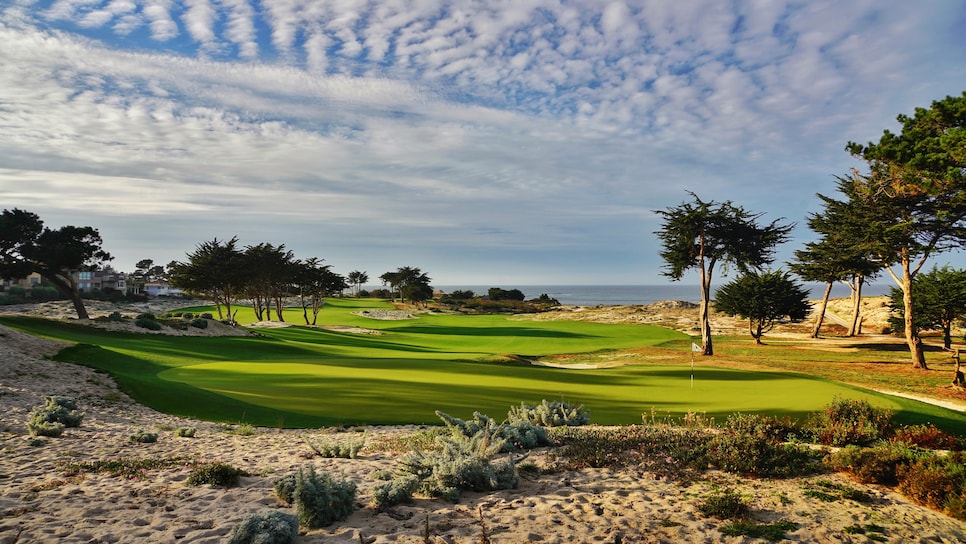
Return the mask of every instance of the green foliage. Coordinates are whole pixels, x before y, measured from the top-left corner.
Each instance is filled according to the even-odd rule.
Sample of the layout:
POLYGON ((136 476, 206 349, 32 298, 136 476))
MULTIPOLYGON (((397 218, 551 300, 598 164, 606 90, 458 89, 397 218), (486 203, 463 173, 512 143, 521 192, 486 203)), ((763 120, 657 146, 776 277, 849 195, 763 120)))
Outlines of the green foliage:
POLYGON ((212 313, 208 312, 204 312, 199 315, 199 318, 204 319, 209 319, 207 320, 213 319, 213 317, 212 313))
POLYGON ((582 404, 574 406, 564 401, 548 401, 544 399, 540 404, 533 406, 523 403, 518 407, 510 407, 507 418, 509 422, 522 421, 544 427, 573 426, 588 425, 590 417, 590 412, 582 404))
POLYGON ((864 525, 854 525, 845 527, 842 531, 848 534, 858 534, 863 535, 870 539, 870 540, 883 542, 887 540, 885 536, 885 528, 876 524, 868 524, 864 525))
POLYGON ((419 489, 421 482, 417 476, 409 474, 387 480, 373 487, 372 494, 372 502, 374 506, 380 509, 384 509, 401 504, 413 502, 413 494, 419 489))
POLYGON ((786 444, 755 436, 725 431, 712 437, 708 444, 708 461, 723 471, 746 475, 781 478, 795 477, 815 472, 818 458, 807 446, 795 444, 786 444))
POLYGON ((730 519, 740 519, 745 517, 748 512, 748 499, 736 491, 728 489, 722 491, 718 490, 708 497, 698 505, 698 509, 703 515, 716 517, 723 520, 730 519))
POLYGON ((175 430, 175 435, 179 437, 193 438, 198 430, 193 427, 180 427, 175 430))
POLYGON ((520 419, 509 420, 499 425, 495 424, 494 420, 478 412, 474 412, 472 420, 464 420, 450 416, 440 411, 436 411, 436 415, 441 418, 449 428, 466 437, 472 437, 484 431, 495 440, 501 442, 504 452, 532 449, 538 447, 551 445, 546 428, 535 425, 529 421, 520 419))
POLYGON ((917 503, 946 513, 959 519, 964 519, 966 500, 966 467, 960 454, 943 458, 933 455, 921 457, 908 464, 898 467, 897 471, 898 483, 898 491, 917 503))
MULTIPOLYGON (((847 148, 851 154, 866 161, 869 167, 868 175, 856 173, 850 183, 840 184, 839 190, 863 212, 852 219, 855 223, 864 226, 861 247, 869 255, 874 255, 882 266, 898 264, 903 271, 902 284, 912 283, 914 271, 923 266, 929 256, 947 250, 960 248, 966 241, 966 201, 963 197, 963 188, 966 181, 966 156, 962 152, 966 138, 966 93, 958 97, 949 96, 931 104, 930 108, 916 108, 914 116, 900 115, 897 120, 903 125, 899 135, 886 130, 877 143, 871 142, 865 145, 849 141, 847 148)), ((926 368, 925 359, 917 330, 906 330, 906 335, 915 368, 926 368)), ((907 318, 915 329, 918 320, 915 314, 915 286, 909 294, 913 305, 907 318)))
POLYGON ((148 312, 138 314, 135 318, 137 320, 141 319, 150 320, 157 320, 157 316, 155 314, 148 312))
POLYGON ((880 442, 869 448, 852 445, 847 446, 827 456, 824 461, 826 465, 834 470, 847 472, 860 482, 893 485, 898 484, 898 473, 900 468, 909 464, 923 454, 918 452, 901 443, 880 442))
MULTIPOLYGON (((943 332, 944 347, 948 350, 951 346, 951 330, 956 321, 966 315, 966 270, 959 270, 946 266, 917 274, 912 281, 913 292, 912 296, 913 324, 919 330, 939 329, 943 332)), ((897 331, 905 331, 905 307, 902 289, 892 288, 890 292, 890 305, 894 313, 889 321, 892 328, 897 331)))
POLYGON ((129 435, 129 441, 136 443, 155 443, 158 439, 158 434, 156 433, 146 431, 142 429, 138 429, 135 433, 129 435))
POLYGON ((508 458, 494 463, 491 459, 505 447, 505 440, 491 434, 488 426, 470 437, 454 432, 452 436, 436 438, 440 451, 425 453, 417 450, 403 455, 398 462, 403 476, 413 476, 420 481, 418 492, 431 497, 440 497, 456 503, 462 490, 483 491, 514 488, 520 480, 515 465, 523 459, 508 458))
POLYGON ((135 319, 135 324, 137 327, 144 328, 150 330, 157 331, 162 329, 162 325, 155 320, 143 317, 139 317, 135 319))
POLYGON ((61 297, 58 289, 49 286, 39 285, 34 285, 31 289, 29 295, 32 301, 43 302, 56 300, 61 297))
POLYGON ((200 329, 206 329, 208 326, 208 320, 201 318, 197 318, 190 321, 190 326, 200 329))
POLYGON ((214 462, 197 466, 189 475, 186 484, 190 486, 210 485, 230 488, 238 485, 240 477, 249 475, 244 471, 223 462, 214 462))
POLYGON ((228 544, 295 544, 298 536, 298 529, 299 525, 298 518, 294 515, 276 510, 268 510, 247 516, 244 520, 234 527, 228 537, 228 544))
POLYGON ((813 498, 826 502, 833 502, 843 499, 847 499, 864 503, 868 502, 872 499, 867 493, 847 485, 841 484, 825 479, 821 479, 804 485, 804 495, 813 498))
POLYGON ((928 449, 964 450, 964 439, 954 436, 941 430, 931 423, 904 426, 896 429, 891 438, 892 441, 899 442, 928 449))
POLYGON ((759 538, 767 540, 771 542, 776 542, 785 538, 785 532, 797 529, 798 523, 782 520, 767 524, 761 524, 751 521, 739 521, 730 522, 724 525, 719 529, 721 533, 727 536, 747 536, 753 538, 759 538))
POLYGON ((737 414, 729 417, 722 432, 714 435, 708 443, 708 460, 722 470, 729 472, 766 477, 794 477, 814 472, 816 468, 817 455, 803 445, 783 443, 782 428, 773 420, 756 416, 744 416, 737 414))
POLYGON ((323 437, 316 441, 305 439, 306 444, 312 449, 315 455, 326 458, 342 458, 355 459, 366 444, 366 436, 362 435, 357 438, 351 438, 343 440, 323 437))
POLYGON ((749 320, 749 330, 751 335, 757 342, 780 321, 800 322, 806 318, 810 312, 809 293, 799 282, 793 280, 787 272, 777 271, 758 272, 750 271, 716 290, 714 301, 715 310, 732 315, 736 315, 749 320))
POLYGON ((63 434, 65 427, 62 423, 56 422, 50 422, 42 419, 38 421, 32 420, 27 422, 27 428, 30 435, 33 436, 59 437, 63 434))
POLYGON ((851 444, 860 445, 868 445, 884 437, 891 428, 892 413, 888 410, 872 406, 868 401, 864 400, 836 397, 830 404, 826 405, 822 411, 812 414, 806 423, 806 427, 816 442, 826 445, 843 446, 851 444))
POLYGON ((59 396, 47 396, 43 406, 34 408, 26 425, 29 433, 33 436, 40 436, 57 437, 61 435, 65 428, 79 427, 85 415, 77 411, 76 401, 70 398, 59 396))
POLYGON ((525 294, 518 289, 513 289, 507 290, 495 287, 493 288, 489 288, 487 297, 492 301, 512 300, 517 301, 525 301, 525 294))
POLYGON ((557 450, 561 458, 555 460, 560 470, 577 470, 585 468, 599 468, 617 466, 638 460, 636 454, 644 442, 648 440, 650 433, 648 429, 638 426, 628 426, 615 428, 589 427, 558 427, 551 430, 553 439, 563 446, 557 450))
POLYGON ((114 477, 123 477, 130 480, 148 480, 148 471, 183 467, 191 464, 185 457, 170 457, 170 458, 138 459, 124 458, 77 463, 66 463, 65 468, 65 475, 72 476, 84 473, 96 473, 107 474, 114 477))
POLYGON ((229 426, 224 429, 225 434, 231 434, 239 436, 253 436, 257 434, 257 429, 252 425, 247 423, 243 423, 235 426, 229 426))
POLYGON ((354 503, 357 487, 353 482, 345 480, 336 482, 327 474, 317 475, 314 468, 310 465, 304 469, 300 468, 296 474, 280 478, 273 483, 276 495, 284 504, 295 505, 299 523, 306 528, 324 527, 348 517, 354 509, 354 503))

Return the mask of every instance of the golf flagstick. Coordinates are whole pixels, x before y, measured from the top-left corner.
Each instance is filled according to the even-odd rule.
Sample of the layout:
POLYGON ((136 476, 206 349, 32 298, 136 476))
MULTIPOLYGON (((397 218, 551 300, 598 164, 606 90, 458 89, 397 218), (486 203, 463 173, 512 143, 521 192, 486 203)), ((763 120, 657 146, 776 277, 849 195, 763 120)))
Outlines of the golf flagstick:
POLYGON ((694 352, 701 351, 701 347, 694 343, 692 343, 691 354, 691 366, 690 385, 693 390, 694 374, 694 352))

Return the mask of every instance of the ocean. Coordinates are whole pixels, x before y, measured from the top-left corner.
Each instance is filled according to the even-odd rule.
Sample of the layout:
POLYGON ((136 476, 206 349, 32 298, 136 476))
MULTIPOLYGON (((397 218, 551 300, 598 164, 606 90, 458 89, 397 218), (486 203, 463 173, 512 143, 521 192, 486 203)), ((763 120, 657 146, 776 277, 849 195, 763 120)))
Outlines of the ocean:
MULTIPOLYGON (((663 300, 680 300, 698 303, 700 296, 700 288, 695 284, 668 283, 652 285, 493 285, 489 286, 471 285, 458 285, 432 286, 436 289, 447 293, 457 290, 469 290, 478 295, 485 295, 492 286, 508 290, 517 289, 523 292, 527 299, 536 298, 543 294, 558 300, 563 305, 591 306, 606 305, 644 305, 663 300)), ((884 283, 866 285, 863 289, 863 296, 871 296, 888 294, 891 285, 884 283)), ((804 284, 810 291, 812 299, 819 299, 824 294, 825 284, 804 284)), ((848 297, 850 293, 848 286, 837 284, 833 287, 832 298, 848 297)), ((716 287, 713 283, 712 290, 716 287)))

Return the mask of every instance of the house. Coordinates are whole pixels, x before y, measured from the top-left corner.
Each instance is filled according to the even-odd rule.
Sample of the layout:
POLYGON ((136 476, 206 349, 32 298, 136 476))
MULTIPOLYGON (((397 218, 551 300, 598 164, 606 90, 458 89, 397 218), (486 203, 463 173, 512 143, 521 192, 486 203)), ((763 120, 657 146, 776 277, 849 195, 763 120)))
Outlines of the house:
POLYGON ((105 270, 89 271, 76 271, 72 274, 77 286, 79 292, 89 292, 94 290, 126 292, 127 286, 126 275, 109 268, 105 270))
POLYGON ((3 279, 2 282, 3 290, 7 290, 11 287, 20 287, 28 291, 34 286, 42 284, 42 276, 38 273, 32 273, 25 278, 15 279, 3 279))
POLYGON ((144 292, 150 296, 181 296, 184 294, 183 290, 172 286, 166 281, 160 280, 161 281, 146 282, 144 285, 144 292))

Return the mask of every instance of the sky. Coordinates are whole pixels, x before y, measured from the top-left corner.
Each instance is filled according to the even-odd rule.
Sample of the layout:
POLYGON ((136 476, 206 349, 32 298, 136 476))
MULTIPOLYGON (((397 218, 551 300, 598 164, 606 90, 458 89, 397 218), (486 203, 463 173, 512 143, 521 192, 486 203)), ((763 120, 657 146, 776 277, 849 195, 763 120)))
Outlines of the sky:
MULTIPOLYGON (((131 272, 138 260, 181 261, 203 241, 238 237, 240 245, 283 244, 299 258, 320 257, 336 272, 364 271, 372 279, 403 266, 418 267, 440 285, 627 284, 665 283, 657 238, 662 210, 689 200, 688 190, 705 200, 728 201, 796 225, 791 241, 779 248, 776 267, 814 237, 805 224, 807 214, 821 209, 816 193, 835 196, 835 177, 863 165, 844 151, 846 143, 878 140, 884 129, 899 131, 896 116, 966 90, 966 3, 959 0, 756 1, 434 0, 0 0, 0 209, 21 208, 38 214, 47 224, 97 227, 117 269, 131 272)), ((955 263, 960 255, 935 256, 935 264, 955 263)))

